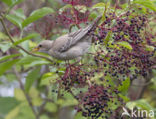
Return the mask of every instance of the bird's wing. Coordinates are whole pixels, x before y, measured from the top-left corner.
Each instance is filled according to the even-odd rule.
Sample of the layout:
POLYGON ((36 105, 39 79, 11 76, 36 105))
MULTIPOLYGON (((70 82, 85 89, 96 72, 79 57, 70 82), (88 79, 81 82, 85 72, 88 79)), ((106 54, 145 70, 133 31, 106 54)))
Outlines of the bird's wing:
POLYGON ((83 29, 79 29, 78 31, 74 32, 68 34, 68 37, 67 42, 62 46, 64 47, 61 47, 59 51, 62 52, 66 51, 72 46, 73 46, 85 36, 86 36, 86 35, 88 32, 88 30, 90 26, 87 26, 87 27, 83 29))
POLYGON ((76 43, 84 38, 87 34, 89 32, 95 27, 96 27, 96 26, 101 18, 101 16, 99 17, 91 24, 86 27, 87 28, 79 29, 79 30, 68 34, 68 40, 67 38, 68 42, 67 40, 66 44, 64 44, 64 46, 60 48, 60 50, 58 51, 63 52, 67 50, 72 46, 76 44, 76 43))
POLYGON ((88 32, 92 29, 93 25, 92 24, 90 25, 85 28, 79 30, 73 33, 70 33, 69 36, 72 40, 71 43, 71 45, 73 45, 79 41, 80 40, 87 35, 88 32))

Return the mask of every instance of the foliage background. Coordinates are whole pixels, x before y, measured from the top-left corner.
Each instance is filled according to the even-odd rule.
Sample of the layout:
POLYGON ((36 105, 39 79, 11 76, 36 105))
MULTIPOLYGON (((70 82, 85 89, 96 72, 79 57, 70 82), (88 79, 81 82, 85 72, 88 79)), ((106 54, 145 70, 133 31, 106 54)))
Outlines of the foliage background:
MULTIPOLYGON (((0 24, 0 89, 1 93, 0 98, 0 119, 58 119, 85 119, 90 118, 82 116, 82 111, 78 112, 74 109, 76 105, 82 104, 72 94, 77 95, 88 90, 88 87, 76 87, 74 81, 74 86, 69 85, 69 86, 61 87, 57 81, 68 72, 65 62, 54 59, 51 62, 51 57, 45 54, 39 53, 32 53, 32 49, 41 41, 45 39, 49 39, 54 40, 58 37, 70 31, 74 31, 81 27, 84 27, 100 14, 104 14, 102 21, 106 21, 106 17, 110 13, 114 12, 118 15, 124 14, 126 12, 135 10, 135 15, 145 15, 149 19, 147 32, 151 32, 152 45, 148 46, 145 45, 149 51, 153 52, 156 47, 156 13, 156 0, 136 0, 132 1, 126 0, 113 1, 101 0, 75 0, 73 3, 66 0, 0 0, 0 7, 1 19, 5 17, 4 21, 9 32, 9 35, 5 30, 3 24, 0 24), (23 48, 29 52, 24 52, 22 48, 23 48), (67 87, 72 91, 66 91, 67 87), (9 41, 12 39, 14 42, 9 41), (13 96, 11 92, 14 92, 13 96), (9 36, 10 33, 11 38, 9 36)), ((152 69, 148 69, 145 71, 149 74, 143 77, 138 73, 138 77, 131 81, 129 76, 126 76, 126 80, 122 80, 122 84, 117 87, 121 92, 121 96, 124 101, 123 105, 130 109, 132 107, 140 107, 141 109, 152 110, 156 110, 156 75, 155 64, 153 64, 152 69)), ((105 117, 107 114, 100 118, 120 118, 121 112, 120 102, 108 106, 113 109, 113 113, 105 117)), ((104 70, 99 73, 94 72, 95 77, 90 77, 96 85, 101 83, 99 80, 103 75, 104 70)), ((83 59, 82 64, 92 63, 94 64, 95 62, 90 55, 86 55, 83 59)), ((108 77, 108 83, 105 79, 102 84, 114 85, 117 82, 108 77)), ((131 50, 131 45, 127 43, 118 43, 125 49, 131 50)), ((113 36, 110 32, 103 40, 112 43, 111 38, 113 36)), ((98 53, 97 49, 102 46, 97 46, 90 49, 93 53, 98 53)), ((86 71, 95 69, 99 67, 88 68, 87 69, 83 67, 86 71)), ((152 61, 156 59, 154 54, 152 61)), ((130 66, 131 70, 133 70, 134 66, 130 66)), ((115 51, 115 44, 112 45, 115 51)), ((75 63, 74 59, 71 63, 75 63)), ((106 52, 109 49, 105 49, 106 52)), ((116 98, 112 99, 116 101, 116 98)), ((121 76, 123 75, 117 74, 121 76)))

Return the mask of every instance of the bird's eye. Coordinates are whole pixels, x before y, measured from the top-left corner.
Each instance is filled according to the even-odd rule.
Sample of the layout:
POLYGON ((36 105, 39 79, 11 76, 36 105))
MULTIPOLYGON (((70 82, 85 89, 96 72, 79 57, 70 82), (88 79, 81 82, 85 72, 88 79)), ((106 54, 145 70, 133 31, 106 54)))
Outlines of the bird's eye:
POLYGON ((42 47, 42 45, 39 45, 39 47, 42 47))

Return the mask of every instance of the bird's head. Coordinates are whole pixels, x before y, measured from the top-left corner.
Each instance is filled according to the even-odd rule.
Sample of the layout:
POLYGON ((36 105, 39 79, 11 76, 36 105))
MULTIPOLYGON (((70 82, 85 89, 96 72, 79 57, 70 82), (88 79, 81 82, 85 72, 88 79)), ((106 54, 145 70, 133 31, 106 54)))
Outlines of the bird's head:
POLYGON ((52 47, 52 45, 53 41, 49 40, 45 40, 41 42, 40 42, 38 46, 32 50, 35 52, 36 51, 47 53, 48 53, 48 52, 52 47))

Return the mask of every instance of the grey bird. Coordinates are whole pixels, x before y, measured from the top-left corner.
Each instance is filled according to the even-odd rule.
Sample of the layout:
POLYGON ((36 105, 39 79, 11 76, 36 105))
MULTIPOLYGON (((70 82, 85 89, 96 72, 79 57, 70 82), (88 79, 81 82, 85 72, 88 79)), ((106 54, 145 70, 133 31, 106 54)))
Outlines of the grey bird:
POLYGON ((95 30, 102 16, 99 16, 96 20, 91 23, 91 24, 84 28, 82 28, 77 31, 66 34, 62 36, 61 36, 55 40, 54 41, 50 40, 45 40, 39 43, 39 44, 35 49, 34 51, 44 52, 47 53, 53 57, 57 59, 64 60, 68 60, 75 59, 80 60, 83 55, 88 52, 89 47, 91 46, 92 40, 92 35, 90 34, 89 33, 95 30))

